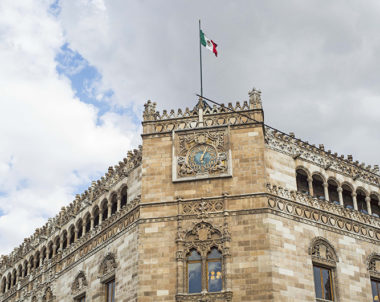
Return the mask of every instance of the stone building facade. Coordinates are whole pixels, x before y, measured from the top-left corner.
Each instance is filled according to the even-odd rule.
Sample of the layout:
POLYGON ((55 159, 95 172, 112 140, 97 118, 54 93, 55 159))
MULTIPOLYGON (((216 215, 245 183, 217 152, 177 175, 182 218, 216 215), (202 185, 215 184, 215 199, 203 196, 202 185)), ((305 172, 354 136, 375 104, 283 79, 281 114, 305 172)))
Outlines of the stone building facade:
POLYGON ((143 115, 142 146, 132 152, 80 195, 57 215, 36 231, 11 253, 0 260, 0 301, 14 302, 19 301, 137 301, 141 302, 174 301, 216 301, 376 301, 380 282, 380 175, 378 166, 371 167, 324 149, 323 145, 315 146, 265 125, 260 92, 254 89, 249 94, 249 101, 218 107, 211 107, 201 100, 193 109, 157 112, 154 103, 147 101, 143 115))

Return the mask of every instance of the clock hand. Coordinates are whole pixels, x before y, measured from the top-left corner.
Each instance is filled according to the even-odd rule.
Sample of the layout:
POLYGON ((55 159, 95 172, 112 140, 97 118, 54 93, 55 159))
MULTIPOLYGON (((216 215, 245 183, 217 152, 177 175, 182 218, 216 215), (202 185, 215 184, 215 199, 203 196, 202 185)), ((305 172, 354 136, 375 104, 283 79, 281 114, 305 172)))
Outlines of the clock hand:
POLYGON ((207 149, 207 147, 205 147, 204 151, 200 158, 200 161, 203 162, 203 159, 207 149))

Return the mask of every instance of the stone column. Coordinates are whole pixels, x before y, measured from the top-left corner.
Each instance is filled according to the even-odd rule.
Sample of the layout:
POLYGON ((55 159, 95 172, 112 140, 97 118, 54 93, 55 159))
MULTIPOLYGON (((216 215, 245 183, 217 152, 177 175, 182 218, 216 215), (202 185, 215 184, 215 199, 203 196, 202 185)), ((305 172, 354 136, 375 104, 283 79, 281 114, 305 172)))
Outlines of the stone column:
POLYGON ((43 253, 41 251, 40 256, 40 267, 43 266, 44 261, 43 257, 43 253))
POLYGON ((186 278, 184 270, 184 263, 183 252, 182 250, 177 252, 177 266, 178 270, 177 279, 177 293, 180 294, 184 293, 185 291, 184 286, 186 278))
POLYGON ((371 198, 368 196, 367 195, 365 199, 367 206, 367 210, 369 215, 372 215, 371 202, 370 204, 371 198))
POLYGON ((110 218, 111 216, 112 205, 111 198, 108 202, 108 217, 106 218, 110 218))
POLYGON ((354 191, 352 194, 353 204, 355 210, 358 210, 357 201, 357 195, 354 191))
POLYGON ((83 221, 82 230, 82 238, 86 233, 86 226, 87 222, 85 221, 83 221))
POLYGON ((102 223, 103 217, 103 209, 99 209, 99 225, 103 224, 102 223))
POLYGON ((64 236, 63 233, 60 239, 60 245, 59 249, 62 251, 63 251, 63 244, 64 240, 64 236))
POLYGON ((71 231, 69 228, 69 232, 67 234, 67 246, 70 246, 71 238, 71 231))
POLYGON ((30 275, 31 271, 31 264, 32 263, 28 262, 27 267, 27 275, 30 275))
POLYGON ((118 194, 117 199, 117 211, 119 212, 121 208, 121 194, 122 193, 118 194))
POLYGON ((94 218, 93 214, 91 214, 90 221, 90 229, 91 231, 94 227, 94 218))
POLYGON ((36 255, 33 259, 33 266, 35 270, 37 268, 37 264, 39 260, 39 257, 38 260, 36 255))
POLYGON ((344 206, 343 197, 342 193, 343 191, 342 187, 339 186, 337 189, 339 198, 339 202, 341 206, 344 206))
POLYGON ((57 245, 54 243, 52 247, 53 248, 53 252, 52 257, 55 257, 56 253, 57 245))
POLYGON ((207 280, 208 276, 207 267, 207 256, 202 256, 201 260, 202 262, 202 292, 207 292, 207 280))
POLYGON ((328 183, 326 182, 327 183, 323 183, 324 190, 325 200, 330 201, 328 189, 328 183))
POLYGON ((312 177, 308 177, 307 180, 308 180, 308 184, 309 192, 310 196, 314 196, 313 187, 312 183, 313 181, 312 177))
POLYGON ((78 240, 78 229, 75 225, 74 236, 74 242, 78 240))

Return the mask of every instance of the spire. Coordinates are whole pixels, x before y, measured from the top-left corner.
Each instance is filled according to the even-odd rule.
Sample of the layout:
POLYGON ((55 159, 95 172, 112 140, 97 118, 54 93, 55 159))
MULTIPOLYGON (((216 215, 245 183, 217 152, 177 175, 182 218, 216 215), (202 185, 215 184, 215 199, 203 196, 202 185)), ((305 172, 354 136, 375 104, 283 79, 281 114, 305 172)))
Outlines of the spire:
POLYGON ((253 88, 252 90, 248 92, 250 104, 250 109, 262 109, 261 95, 261 91, 256 89, 257 88, 253 88))

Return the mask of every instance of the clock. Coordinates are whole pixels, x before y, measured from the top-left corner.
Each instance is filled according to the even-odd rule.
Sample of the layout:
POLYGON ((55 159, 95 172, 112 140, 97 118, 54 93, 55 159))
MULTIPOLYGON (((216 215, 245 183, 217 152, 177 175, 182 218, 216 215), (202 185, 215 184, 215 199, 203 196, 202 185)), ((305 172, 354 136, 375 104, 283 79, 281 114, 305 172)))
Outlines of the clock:
POLYGON ((201 144, 197 145, 190 150, 188 157, 188 161, 189 165, 192 169, 198 173, 205 173, 213 169, 217 164, 217 153, 216 149, 212 146, 208 144, 201 144))

